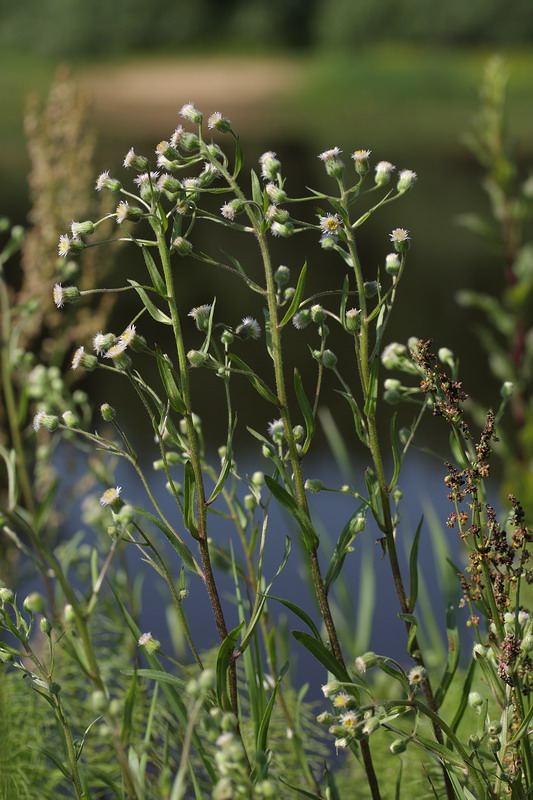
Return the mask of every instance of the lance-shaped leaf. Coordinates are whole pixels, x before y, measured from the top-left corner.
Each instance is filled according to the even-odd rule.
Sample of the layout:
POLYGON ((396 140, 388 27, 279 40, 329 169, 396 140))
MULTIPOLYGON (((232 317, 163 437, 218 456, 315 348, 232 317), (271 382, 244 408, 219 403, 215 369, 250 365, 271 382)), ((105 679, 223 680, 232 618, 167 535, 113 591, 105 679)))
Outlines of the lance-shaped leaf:
POLYGON ((186 461, 184 469, 183 504, 184 524, 188 531, 192 534, 195 539, 199 539, 195 515, 195 485, 193 468, 190 461, 186 461))
POLYGON ((288 491, 269 476, 265 475, 265 481, 268 488, 276 498, 281 505, 287 510, 299 525, 304 543, 308 552, 316 552, 319 543, 319 539, 308 515, 299 507, 294 498, 290 495, 288 491))
POLYGON ((162 383, 167 397, 172 408, 180 414, 186 414, 186 407, 174 377, 171 364, 167 356, 157 349, 156 354, 157 364, 162 383))
POLYGON ((141 507, 133 506, 135 512, 146 518, 162 532, 183 561, 184 565, 188 567, 194 573, 203 578, 202 571, 193 555, 187 546, 175 531, 172 530, 157 517, 152 514, 141 507))
POLYGON ((325 586, 328 591, 340 574, 346 557, 353 549, 351 545, 356 535, 364 530, 366 522, 366 512, 368 507, 366 503, 362 503, 356 510, 349 519, 343 529, 336 544, 325 578, 325 586))
POLYGON ((296 397, 306 425, 306 438, 302 448, 302 453, 305 454, 310 446, 315 430, 315 420, 312 409, 304 389, 300 373, 296 367, 294 373, 294 385, 296 397))
POLYGON ((455 607, 450 604, 446 610, 446 625, 448 645, 448 653, 446 667, 435 695, 435 705, 437 709, 442 705, 452 681, 458 666, 460 654, 460 638, 456 618, 455 607))
POLYGON ((266 751, 268 738, 268 730, 276 696, 279 685, 282 679, 288 670, 289 664, 287 661, 281 668, 276 682, 262 719, 256 741, 256 751, 266 751))
POLYGON ((128 281, 134 288, 136 292, 137 292, 149 314, 158 322, 168 325, 172 325, 172 321, 170 317, 158 309, 150 299, 144 288, 137 282, 132 279, 128 279, 128 281))
POLYGON ((395 412, 391 420, 390 429, 390 434, 391 446, 393 457, 394 470, 392 478, 389 485, 389 493, 394 488, 399 476, 402 464, 402 457, 400 449, 400 445, 398 435, 396 429, 396 423, 397 413, 395 412))
POLYGON ((243 372, 257 392, 266 400, 274 405, 279 406, 279 401, 277 397, 269 388, 266 384, 244 361, 234 354, 230 352, 229 357, 234 364, 243 372))
POLYGON ((408 603, 409 610, 414 611, 418 596, 418 552, 419 542, 423 521, 423 516, 422 516, 418 525, 411 548, 409 560, 410 580, 410 593, 408 603))
MULTIPOLYGON (((295 639, 300 643, 330 672, 340 681, 344 683, 351 683, 351 679, 346 670, 337 660, 331 652, 323 643, 304 631, 293 630, 292 633, 295 639)), ((354 687, 352 691, 358 701, 358 693, 354 687)))
POLYGON ((251 178, 252 198, 254 202, 258 207, 258 209, 262 210, 264 206, 264 199, 262 190, 260 182, 256 173, 254 170, 251 170, 251 178))
POLYGON ((244 621, 231 631, 226 637, 218 649, 216 664, 216 689, 219 706, 225 710, 231 710, 231 704, 228 693, 228 686, 227 675, 239 633, 244 625, 244 621))
POLYGON ((146 247, 142 247, 142 252, 147 269, 154 288, 161 296, 165 296, 166 290, 165 283, 160 273, 150 252, 146 247))
POLYGON ((228 434, 226 448, 220 473, 214 488, 206 502, 208 505, 213 503, 223 489, 227 478, 231 468, 233 456, 233 451, 232 447, 233 443, 233 438, 237 422, 237 415, 234 419, 228 434))
POLYGON ((283 318, 279 324, 280 329, 287 324, 297 311, 299 307, 304 290, 307 271, 307 262, 305 262, 300 273, 294 295, 290 304, 283 318))

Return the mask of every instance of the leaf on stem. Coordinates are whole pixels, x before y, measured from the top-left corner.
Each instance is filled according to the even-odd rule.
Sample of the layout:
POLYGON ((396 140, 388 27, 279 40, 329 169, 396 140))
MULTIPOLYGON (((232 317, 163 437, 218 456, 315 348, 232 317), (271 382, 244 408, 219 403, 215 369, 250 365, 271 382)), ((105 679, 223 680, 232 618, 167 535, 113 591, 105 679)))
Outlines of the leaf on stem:
POLYGON ((164 296, 166 292, 166 289, 164 281, 158 270, 154 260, 148 249, 143 246, 141 248, 145 263, 154 288, 159 295, 164 296))
POLYGON ((292 299, 290 305, 278 326, 280 329, 286 325, 298 310, 301 300, 304 291, 307 271, 307 262, 305 262, 300 273, 293 298, 292 299))
POLYGON ((446 667, 439 686, 435 695, 435 702, 437 710, 442 705, 458 666, 460 654, 460 639, 457 625, 455 609, 454 605, 448 604, 446 611, 446 624, 448 647, 448 653, 446 667))
POLYGON ((147 292, 137 282, 132 279, 128 279, 128 281, 133 287, 140 297, 149 314, 157 321, 163 324, 172 325, 172 321, 170 317, 158 309, 149 298, 147 292))
POLYGON ((229 712, 231 709, 231 703, 229 697, 227 675, 239 633, 244 625, 244 621, 228 634, 218 649, 216 664, 216 690, 219 707, 229 712))
POLYGON ((202 572, 193 555, 187 546, 176 532, 167 527, 160 519, 141 507, 133 506, 135 512, 146 518, 161 531, 178 554, 186 567, 199 576, 203 578, 202 572))
MULTIPOLYGON (((292 633, 295 639, 301 644, 330 672, 340 681, 344 683, 351 683, 351 679, 346 670, 337 660, 331 652, 323 643, 304 631, 293 630, 292 633)), ((359 702, 359 695, 354 685, 352 690, 357 701, 359 702)))
POLYGON ((346 556, 353 551, 351 545, 357 534, 364 530, 366 520, 367 504, 363 502, 351 516, 345 525, 340 535, 335 547, 325 578, 325 586, 328 591, 338 577, 342 569, 346 556))
POLYGON ((186 407, 174 377, 172 367, 170 361, 166 355, 159 348, 155 350, 158 369, 165 392, 172 408, 180 414, 186 414, 186 407))
POLYGON ((305 454, 309 448, 316 428, 314 415, 310 404, 304 390, 301 376, 297 368, 294 369, 294 385, 296 397, 306 425, 306 438, 302 448, 302 453, 305 454))
POLYGON ((228 355, 232 362, 243 372, 257 392, 266 400, 274 405, 279 406, 279 402, 277 396, 273 393, 262 379, 257 375, 253 371, 245 362, 233 353, 229 353, 228 355))
POLYGON ((317 534, 308 515, 298 505, 295 499, 289 493, 289 492, 270 476, 265 475, 265 481, 268 488, 278 501, 291 515, 299 525, 304 543, 308 552, 316 552, 319 543, 319 539, 317 534))
POLYGON ((422 516, 416 530, 410 552, 409 560, 410 582, 410 593, 408 602, 408 606, 411 612, 414 611, 418 596, 418 553, 419 543, 424 517, 422 516))
POLYGON ((184 468, 183 505, 184 525, 194 538, 198 540, 199 538, 195 515, 195 482, 193 468, 190 461, 186 461, 184 468))

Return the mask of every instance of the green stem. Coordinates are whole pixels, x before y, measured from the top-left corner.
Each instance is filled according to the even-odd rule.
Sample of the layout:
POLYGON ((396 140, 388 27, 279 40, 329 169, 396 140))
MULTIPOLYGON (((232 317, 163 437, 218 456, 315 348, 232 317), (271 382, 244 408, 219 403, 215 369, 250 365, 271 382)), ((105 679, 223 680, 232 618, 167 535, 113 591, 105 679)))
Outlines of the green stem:
MULTIPOLYGON (((188 440, 190 459, 194 477, 196 492, 198 539, 203 572, 218 632, 222 641, 227 637, 228 631, 212 567, 207 538, 207 509, 198 436, 193 422, 187 359, 177 307, 174 283, 165 235, 160 226, 154 223, 154 230, 164 275, 168 303, 178 358, 178 369, 180 381, 180 387, 186 411, 184 415, 188 440)), ((232 660, 229 675, 229 686, 233 712, 238 716, 236 669, 232 660)))

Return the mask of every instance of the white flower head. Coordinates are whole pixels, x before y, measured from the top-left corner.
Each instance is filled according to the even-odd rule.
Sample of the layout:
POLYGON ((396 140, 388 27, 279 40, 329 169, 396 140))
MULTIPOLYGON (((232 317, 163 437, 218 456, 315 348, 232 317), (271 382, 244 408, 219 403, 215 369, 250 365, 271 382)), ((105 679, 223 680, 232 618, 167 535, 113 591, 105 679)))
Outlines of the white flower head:
POLYGON ((142 173, 134 178, 134 183, 136 183, 140 188, 153 186, 155 187, 160 174, 160 173, 156 171, 154 172, 148 172, 142 173))
POLYGON ((128 345, 123 341, 121 337, 118 341, 106 350, 103 357, 114 359, 121 356, 125 351, 128 345))
POLYGON ((124 330, 119 339, 119 343, 126 347, 130 346, 137 336, 136 331, 135 325, 131 324, 124 330))
POLYGON ((35 432, 38 432, 43 425, 44 421, 46 417, 46 413, 42 410, 39 410, 35 415, 33 422, 33 428, 35 432))
POLYGON ((271 421, 268 425, 268 432, 273 441, 277 443, 281 443, 285 435, 284 430, 284 424, 282 418, 271 421))
POLYGON ((390 179, 391 174, 395 169, 394 165, 390 162, 386 161, 381 161, 376 165, 375 172, 375 181, 376 185, 381 186, 387 183, 390 179))
POLYGON ((328 150, 324 151, 318 155, 318 158, 324 162, 331 161, 338 158, 342 152, 342 151, 339 147, 335 147, 328 150))
POLYGON ((241 324, 235 329, 235 333, 240 336, 247 339, 258 339, 261 334, 261 328, 256 319, 248 316, 248 317, 243 318, 241 324))
POLYGON ((116 220, 118 224, 123 223, 127 218, 129 208, 129 204, 126 200, 122 200, 118 205, 116 209, 116 220))
POLYGON ((110 177, 109 171, 103 171, 105 172, 101 173, 97 179, 96 184, 96 189, 97 191, 101 191, 106 185, 106 184, 110 177))
POLYGON ((337 214, 329 214, 325 216, 319 216, 319 221, 320 227, 322 232, 331 236, 337 236, 341 227, 341 221, 337 214))
POLYGON ((73 357, 72 362, 71 368, 75 370, 79 368, 81 364, 83 357, 85 353, 85 348, 81 345, 75 352, 73 357))
POLYGON ((353 711, 348 711, 340 716, 340 724, 344 727, 351 730, 357 726, 358 720, 357 714, 353 711))
POLYGON ((105 354, 110 347, 116 343, 116 337, 111 333, 106 333, 98 332, 93 338, 93 348, 97 354, 101 356, 105 354))
POLYGON ((231 202, 226 202, 220 209, 222 216, 231 221, 235 218, 236 212, 234 207, 231 202))
POLYGON ((124 159, 123 166, 127 168, 131 167, 136 156, 133 146, 128 152, 125 157, 124 159))
POLYGON ((346 708, 350 701, 350 697, 347 693, 343 691, 335 695, 333 701, 333 706, 337 708, 346 708))
POLYGON ((71 239, 66 233, 60 236, 58 248, 58 252, 60 257, 66 257, 70 251, 71 247, 71 239))
POLYGON ((58 309, 64 307, 64 293, 61 284, 55 284, 53 290, 53 296, 54 302, 58 309))
POLYGON ((370 156, 371 150, 360 149, 353 152, 351 156, 356 163, 362 161, 367 161, 370 156))
POLYGON ((191 122, 199 124, 202 122, 203 116, 201 112, 195 107, 193 103, 185 103, 182 107, 179 113, 183 117, 191 122))
POLYGON ((402 228, 396 228, 391 232, 389 236, 391 241, 396 244, 397 243, 402 243, 407 241, 410 239, 409 232, 402 228))
POLYGON ((119 498, 122 490, 120 486, 115 487, 111 487, 104 491, 100 498, 100 502, 102 506, 111 506, 116 505, 119 498))
POLYGON ((179 125, 175 130, 170 139, 169 144, 174 148, 178 147, 180 141, 185 131, 182 125, 179 125))

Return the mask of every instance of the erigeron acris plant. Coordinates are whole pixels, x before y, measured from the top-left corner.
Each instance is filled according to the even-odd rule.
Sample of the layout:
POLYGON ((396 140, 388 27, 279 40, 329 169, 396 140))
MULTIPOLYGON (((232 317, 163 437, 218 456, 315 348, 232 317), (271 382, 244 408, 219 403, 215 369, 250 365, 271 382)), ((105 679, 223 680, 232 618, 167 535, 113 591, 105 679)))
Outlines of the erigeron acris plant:
MULTIPOLYGON (((530 712, 513 705, 521 736, 504 742, 495 727, 480 734, 478 745, 464 744, 440 712, 457 666, 459 638, 450 638, 449 662, 438 686, 418 637, 416 567, 419 528, 411 553, 408 591, 398 556, 401 493, 398 484, 402 464, 426 407, 435 408, 442 385, 430 384, 412 426, 402 438, 391 425, 392 470, 387 469, 377 430, 381 364, 424 378, 420 347, 385 344, 384 336, 405 267, 410 241, 408 229, 397 227, 384 238, 383 269, 367 281, 356 249, 360 227, 380 208, 402 197, 417 181, 413 170, 399 170, 386 160, 372 168, 370 150, 355 150, 347 167, 337 146, 318 155, 336 193, 311 190, 307 197, 291 197, 278 155, 270 151, 260 157, 260 177, 252 170, 249 195, 240 182, 243 158, 240 144, 229 120, 215 112, 206 126, 235 145, 231 159, 216 141, 206 140, 203 114, 189 102, 180 113, 195 129, 179 128, 156 148, 156 163, 130 149, 123 166, 135 173, 132 192, 108 172, 101 173, 95 188, 117 195, 116 212, 96 221, 73 222, 71 232, 60 236, 59 255, 70 258, 102 242, 93 241, 103 220, 115 217, 119 240, 140 249, 146 268, 146 283, 129 280, 127 287, 83 289, 55 284, 52 298, 59 309, 95 292, 134 291, 139 299, 139 311, 120 334, 95 330, 92 342, 80 342, 72 357, 72 369, 105 370, 127 384, 140 400, 160 451, 153 467, 164 472, 175 510, 171 513, 158 500, 153 483, 121 423, 120 414, 105 402, 99 409, 103 420, 113 426, 118 437, 110 439, 81 425, 71 408, 58 415, 42 404, 34 419, 35 432, 65 429, 128 463, 142 481, 151 510, 132 502, 125 477, 121 486, 107 485, 99 501, 108 515, 111 550, 96 571, 89 600, 80 601, 70 589, 68 624, 77 626, 93 689, 109 699, 104 677, 98 665, 87 628, 112 559, 123 541, 134 545, 167 583, 204 690, 187 689, 193 700, 186 709, 173 694, 173 711, 180 720, 184 755, 173 780, 172 797, 184 797, 190 782, 199 797, 195 778, 187 773, 189 755, 195 748, 212 798, 272 797, 276 753, 270 752, 268 735, 274 704, 279 703, 305 787, 289 787, 318 799, 334 791, 334 779, 328 770, 322 780, 306 753, 295 710, 287 699, 284 684, 287 666, 278 664, 276 634, 266 607, 272 584, 289 557, 290 541, 276 575, 268 579, 264 571, 270 503, 275 500, 291 515, 303 545, 320 615, 318 623, 294 603, 284 602, 308 629, 293 635, 328 671, 324 692, 332 707, 318 718, 328 726, 339 752, 346 750, 361 758, 372 800, 383 797, 371 744, 384 734, 395 757, 412 742, 431 754, 442 767, 438 792, 450 797, 498 798, 504 784, 518 786, 532 776, 527 751, 523 769, 516 761, 512 780, 496 760, 497 770, 483 768, 480 746, 486 739, 495 754, 495 738, 509 754, 527 729, 530 712), (389 560, 406 636, 409 667, 370 652, 349 664, 330 604, 345 562, 371 515, 381 533, 383 550, 389 560), (347 484, 339 491, 353 500, 353 509, 327 562, 307 498, 328 488, 306 471, 306 457, 314 443, 319 403, 331 380, 350 405, 358 447, 367 456, 366 494, 347 484), (183 258, 215 267, 242 281, 264 304, 264 321, 241 311, 238 324, 220 321, 214 299, 190 310, 180 306, 179 273, 174 264, 183 258), (338 254, 343 271, 333 289, 306 297, 306 272, 314 267, 311 255, 295 280, 288 266, 272 264, 271 237, 282 239, 304 234, 312 236, 311 246, 338 254), (227 436, 216 467, 208 459, 201 422, 194 410, 191 389, 198 369, 207 369, 223 385, 227 408, 227 436), (246 380, 268 408, 262 430, 250 430, 269 466, 243 477, 237 467, 234 443, 237 422, 232 397, 246 380), (219 637, 214 677, 206 672, 185 612, 187 576, 197 576, 206 587, 219 637), (260 277, 233 256, 205 253, 198 245, 193 228, 200 219, 255 239, 261 266, 260 277), (283 344, 291 328, 317 335, 310 353, 317 369, 313 395, 293 368, 294 403, 287 388, 289 366, 283 344), (233 575, 240 625, 229 631, 225 605, 218 588, 215 563, 224 564, 233 575), (220 513, 233 521, 245 555, 242 569, 212 533, 220 513), (327 341, 333 324, 346 333, 353 348, 356 369, 349 372, 327 341), (242 359, 240 344, 246 340, 269 351, 269 369, 259 374, 242 359), (165 352, 142 333, 146 313, 172 333, 172 348, 165 352), (364 674, 377 667, 392 680, 394 700, 378 698, 364 674), (215 769, 195 726, 209 728, 209 720, 226 727, 216 733, 215 769), (172 577, 175 567, 161 551, 148 525, 154 525, 172 545, 181 574, 179 586, 172 577), (142 377, 144 357, 155 359, 161 383, 153 387, 142 377), (301 220, 297 211, 305 201, 317 210, 312 222, 301 220), (237 665, 243 663, 249 715, 237 679, 237 665), (216 213, 203 207, 207 194, 223 201, 216 213)), ((165 670, 160 641, 140 630, 124 609, 125 619, 149 667, 149 676, 185 689, 184 682, 165 670)), ((126 797, 140 797, 132 759, 121 748, 117 747, 126 797)), ((384 399, 417 401, 421 388, 388 378, 384 399)), ((75 753, 72 780, 78 799, 89 797, 81 753, 75 753)), ((518 657, 514 640, 502 641, 513 676, 530 652, 518 657)), ((56 560, 47 564, 67 594, 70 588, 56 560)), ((447 417, 460 427, 461 416, 455 405, 447 417)), ((494 619, 498 636, 505 621, 494 619)), ((504 713, 512 707, 504 696, 504 713)))

